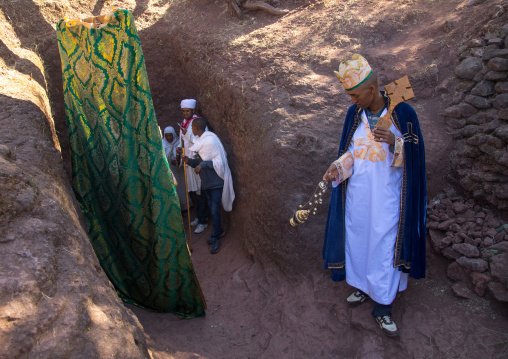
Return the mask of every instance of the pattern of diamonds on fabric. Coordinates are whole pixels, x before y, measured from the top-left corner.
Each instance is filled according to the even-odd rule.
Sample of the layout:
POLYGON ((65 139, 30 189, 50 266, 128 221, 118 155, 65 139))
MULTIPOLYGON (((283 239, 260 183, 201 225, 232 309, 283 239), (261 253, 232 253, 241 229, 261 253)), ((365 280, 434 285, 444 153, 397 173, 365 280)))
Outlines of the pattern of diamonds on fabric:
POLYGON ((81 22, 60 21, 56 27, 62 64, 66 115, 71 153, 73 188, 84 215, 89 237, 102 267, 123 300, 154 311, 169 312, 188 318, 204 315, 205 304, 195 275, 186 241, 180 206, 170 170, 163 150, 160 130, 156 120, 140 40, 130 11, 118 9, 114 11, 109 22, 99 29, 83 26, 81 22))

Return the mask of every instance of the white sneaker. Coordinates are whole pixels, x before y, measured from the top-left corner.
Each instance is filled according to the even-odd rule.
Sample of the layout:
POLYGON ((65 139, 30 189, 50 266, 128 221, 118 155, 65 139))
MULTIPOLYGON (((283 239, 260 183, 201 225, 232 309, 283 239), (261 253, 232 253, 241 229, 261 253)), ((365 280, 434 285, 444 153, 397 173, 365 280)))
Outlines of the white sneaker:
POLYGON ((198 218, 194 219, 191 223, 190 222, 191 226, 197 226, 199 223, 198 218))
POLYGON ((346 300, 349 305, 353 307, 357 306, 363 303, 370 298, 369 297, 369 296, 364 294, 358 290, 354 292, 346 299, 346 300))
POLYGON ((392 321, 391 316, 387 315, 385 316, 379 317, 375 317, 376 322, 380 325, 381 330, 388 336, 392 337, 400 335, 399 334, 396 324, 392 321))
POLYGON ((194 233, 198 234, 202 232, 207 228, 208 224, 198 224, 194 232, 194 233))

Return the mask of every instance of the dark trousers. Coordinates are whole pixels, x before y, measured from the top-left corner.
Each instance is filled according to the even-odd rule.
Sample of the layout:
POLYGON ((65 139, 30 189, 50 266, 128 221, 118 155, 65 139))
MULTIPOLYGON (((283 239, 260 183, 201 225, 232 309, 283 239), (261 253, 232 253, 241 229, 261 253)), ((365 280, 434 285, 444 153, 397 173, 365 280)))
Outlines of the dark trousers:
POLYGON ((195 203, 196 207, 196 218, 198 219, 198 223, 201 224, 206 224, 208 220, 208 203, 206 195, 201 190, 201 195, 198 195, 196 192, 192 191, 194 192, 189 192, 189 194, 193 203, 195 203))
MULTIPOLYGON (((388 315, 391 315, 393 304, 385 305, 374 302, 374 306, 373 308, 372 315, 376 317, 380 317, 388 315)), ((359 290, 362 294, 368 296, 366 297, 370 297, 367 294, 360 290, 359 290)))
POLYGON ((221 223, 221 213, 222 195, 223 187, 219 188, 215 188, 201 191, 206 195, 210 209, 213 223, 212 234, 211 232, 211 237, 215 238, 219 238, 223 231, 221 223))

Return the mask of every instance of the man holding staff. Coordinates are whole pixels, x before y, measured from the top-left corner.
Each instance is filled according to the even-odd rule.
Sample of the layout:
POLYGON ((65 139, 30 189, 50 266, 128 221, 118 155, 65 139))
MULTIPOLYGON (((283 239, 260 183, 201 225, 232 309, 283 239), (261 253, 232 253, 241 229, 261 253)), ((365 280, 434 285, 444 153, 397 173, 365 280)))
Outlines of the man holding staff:
MULTIPOLYGON (((197 226, 194 233, 198 234, 202 232, 207 228, 208 214, 208 209, 207 198, 201 192, 201 181, 199 176, 191 170, 190 171, 186 171, 187 189, 191 198, 191 201, 196 204, 196 216, 195 220, 191 222, 191 226, 197 226)), ((192 124, 195 119, 202 118, 195 114, 196 104, 196 99, 185 99, 181 101, 181 106, 182 114, 184 119, 181 125, 179 123, 180 131, 180 140, 185 150, 185 155, 190 158, 194 158, 195 152, 190 149, 192 147, 199 137, 194 134, 192 128, 192 124)), ((177 152, 182 155, 182 150, 180 147, 177 152)))
POLYGON ((331 164, 322 178, 326 181, 334 181, 327 222, 323 253, 325 268, 332 270, 332 280, 339 281, 344 279, 357 290, 346 299, 347 303, 352 306, 360 305, 370 298, 374 301, 373 315, 383 332, 389 336, 398 336, 398 330, 391 317, 392 303, 397 293, 407 288, 408 276, 418 279, 425 277, 426 193, 425 157, 423 140, 415 111, 404 102, 395 107, 391 117, 392 124, 389 128, 376 127, 378 120, 387 113, 390 99, 378 89, 377 77, 366 60, 360 55, 353 55, 351 59, 342 61, 336 74, 353 102, 346 116, 337 160, 331 164))
POLYGON ((211 236, 208 240, 210 247, 210 253, 215 254, 219 252, 221 245, 221 240, 225 235, 221 221, 221 206, 226 211, 231 211, 233 202, 235 197, 230 169, 229 169, 226 152, 219 138, 213 133, 206 130, 206 121, 202 118, 198 118, 193 121, 192 126, 193 133, 199 138, 190 149, 198 154, 197 159, 191 159, 183 156, 182 161, 189 164, 200 177, 201 181, 203 194, 207 197, 211 210, 213 225, 211 236))

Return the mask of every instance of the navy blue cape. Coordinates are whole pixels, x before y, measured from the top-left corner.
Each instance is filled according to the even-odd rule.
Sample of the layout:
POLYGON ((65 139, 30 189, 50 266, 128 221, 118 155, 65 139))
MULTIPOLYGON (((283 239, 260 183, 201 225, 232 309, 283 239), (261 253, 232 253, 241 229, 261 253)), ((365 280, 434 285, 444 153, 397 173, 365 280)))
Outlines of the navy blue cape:
MULTIPOLYGON (((395 240, 395 250, 394 267, 409 274, 411 278, 419 279, 425 277, 426 256, 426 209, 427 205, 425 159, 424 143, 421 133, 417 115, 411 106, 406 103, 401 103, 395 109, 392 115, 393 123, 404 137, 404 150, 405 160, 401 188, 400 216, 397 236, 395 240)), ((345 215, 346 195, 348 180, 346 180, 332 190, 328 215, 323 249, 324 267, 332 270, 332 280, 339 281, 345 279, 345 215)), ((347 113, 342 134, 338 157, 345 153, 349 148, 354 134, 360 123, 362 109, 352 104, 347 113)))

